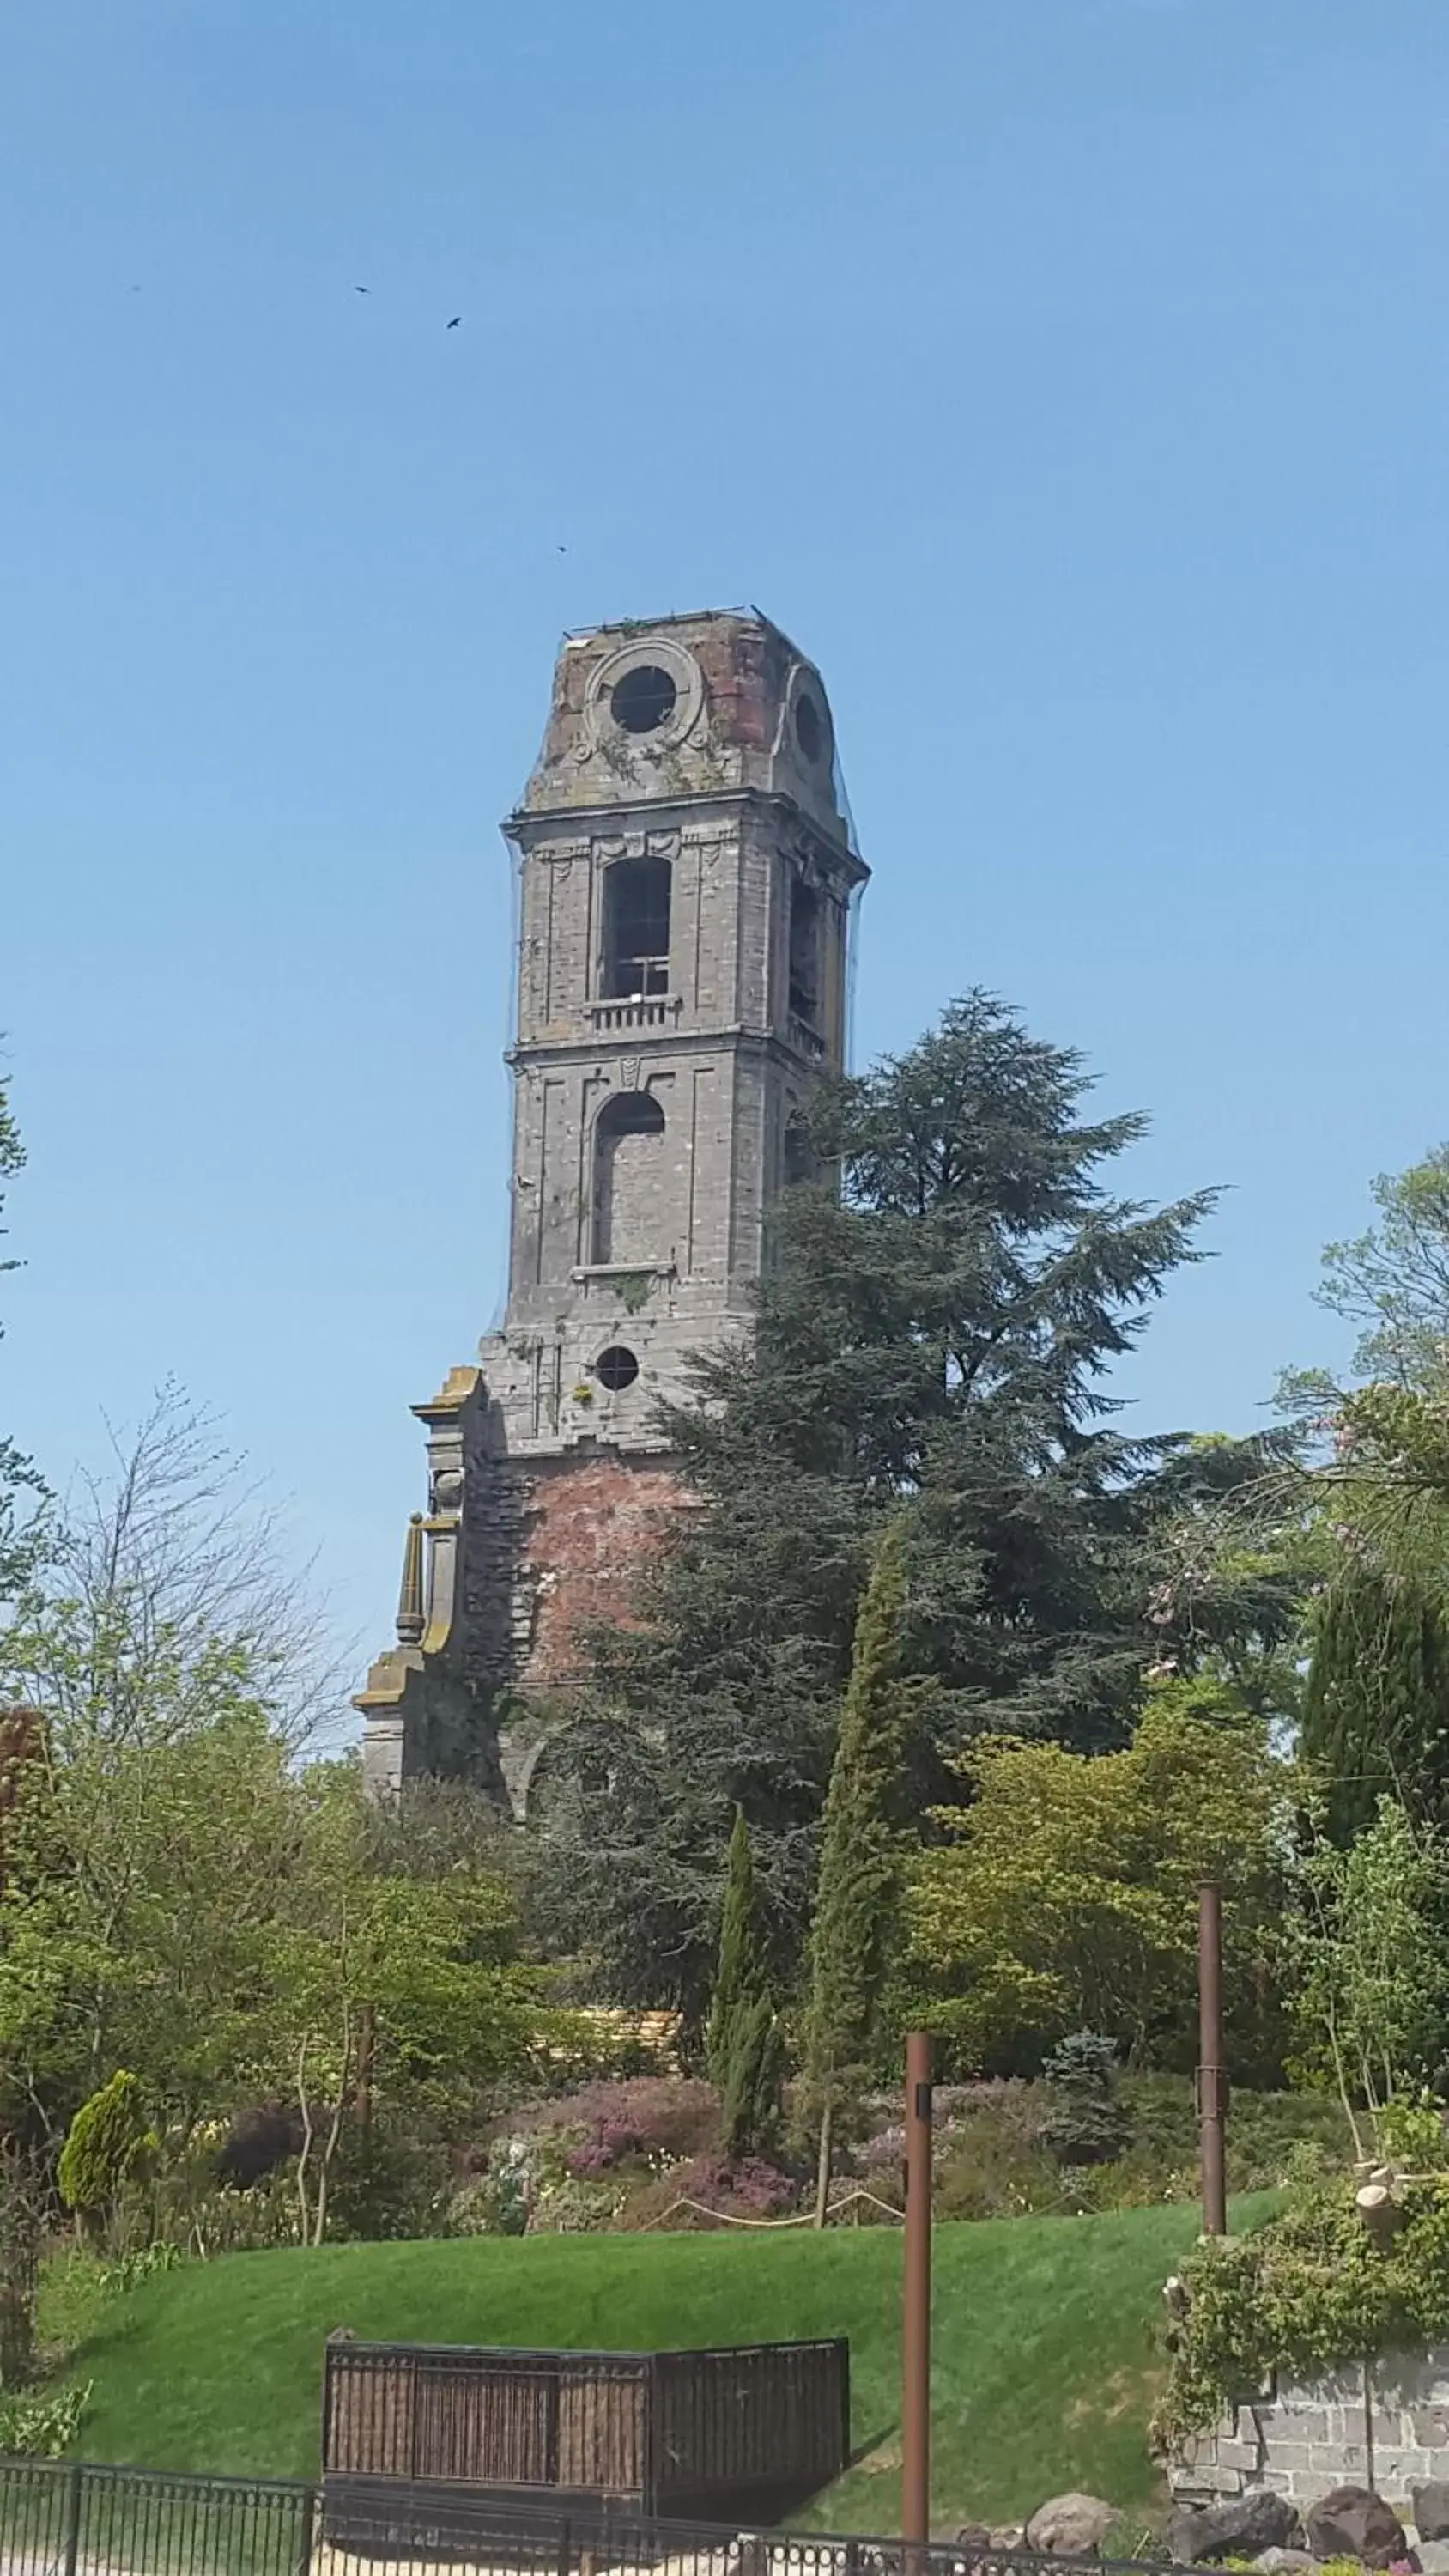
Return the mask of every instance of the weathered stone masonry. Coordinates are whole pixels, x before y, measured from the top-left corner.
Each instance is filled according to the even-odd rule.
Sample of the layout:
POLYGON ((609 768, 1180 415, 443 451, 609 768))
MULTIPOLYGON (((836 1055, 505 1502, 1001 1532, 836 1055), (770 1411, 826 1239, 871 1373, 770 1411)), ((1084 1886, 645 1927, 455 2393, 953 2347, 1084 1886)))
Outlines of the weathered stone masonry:
POLYGON ((1354 2365, 1310 2383, 1279 2382, 1228 2411, 1210 2431, 1188 2442, 1170 2474, 1174 2495, 1182 2503, 1213 2504, 1263 2485, 1306 2507, 1343 2484, 1371 2486, 1412 2523, 1414 2489, 1449 2478, 1449 2349, 1435 2348, 1423 2353, 1379 2358, 1366 2367, 1354 2365))
POLYGON ((418 1414, 429 1430, 429 1509, 410 1526, 396 1638, 360 1694, 368 1778, 381 1789, 422 1770, 474 1775, 518 1812, 540 1750, 541 1722, 525 1716, 500 1737, 496 1705, 542 1702, 574 1669, 580 1632, 602 1617, 628 1617, 641 1558, 680 1507, 671 1462, 652 1415, 656 1398, 683 1394, 688 1353, 747 1330, 771 1200, 809 1169, 801 1114, 814 1080, 844 1062, 850 910, 867 874, 850 832, 819 673, 758 613, 714 613, 573 636, 560 650, 541 758, 506 832, 518 855, 520 905, 509 1297, 503 1326, 418 1414))

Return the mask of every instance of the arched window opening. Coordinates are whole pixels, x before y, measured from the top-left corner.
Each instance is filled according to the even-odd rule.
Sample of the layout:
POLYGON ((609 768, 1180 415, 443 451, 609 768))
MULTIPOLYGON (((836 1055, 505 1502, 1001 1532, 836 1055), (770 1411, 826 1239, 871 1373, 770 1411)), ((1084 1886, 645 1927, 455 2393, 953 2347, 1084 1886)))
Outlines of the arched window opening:
POLYGON ((796 1110, 787 1120, 784 1137, 784 1179, 787 1186, 809 1181, 813 1176, 814 1165, 808 1129, 802 1116, 796 1110))
POLYGON ((819 1007, 820 902, 815 890, 798 875, 792 881, 789 921, 788 996, 790 1012, 813 1026, 817 1022, 819 1007))
POLYGON ((672 867, 668 858, 642 857, 615 861, 604 871, 602 999, 626 999, 665 994, 669 989, 671 886, 672 867))
POLYGON ((601 1111, 595 1127, 592 1258, 597 1264, 655 1266, 665 1224, 664 1111, 655 1094, 648 1090, 617 1093, 601 1111))

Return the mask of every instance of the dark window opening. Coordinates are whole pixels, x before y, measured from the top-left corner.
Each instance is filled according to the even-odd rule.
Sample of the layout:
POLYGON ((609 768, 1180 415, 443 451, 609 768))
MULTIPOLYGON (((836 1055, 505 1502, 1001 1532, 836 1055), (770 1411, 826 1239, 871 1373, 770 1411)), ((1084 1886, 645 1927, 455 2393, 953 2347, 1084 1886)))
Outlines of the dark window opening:
POLYGON ((602 997, 623 1000, 668 992, 672 863, 667 859, 646 857, 616 861, 605 870, 602 997))
POLYGON ((814 700, 807 692, 801 692, 795 704, 795 727, 798 744, 806 760, 814 764, 820 757, 824 736, 822 719, 814 700))
POLYGON ((622 1392, 635 1382, 639 1374, 639 1363, 635 1354, 625 1346, 617 1345, 604 1350, 595 1364, 595 1372, 607 1392, 622 1392))
POLYGON ((815 891, 797 876, 792 883, 789 925, 788 976, 788 999, 791 1012, 812 1025, 816 1022, 819 1006, 820 903, 815 891))
POLYGON ((784 1176, 787 1186, 808 1181, 813 1177, 814 1166, 808 1130, 805 1122, 798 1112, 792 1114, 786 1124, 784 1140, 784 1176))
POLYGON ((633 668, 622 677, 611 692, 610 704, 613 717, 623 730, 637 736, 656 730, 665 723, 673 712, 677 701, 676 685, 668 673, 657 666, 644 665, 633 668))

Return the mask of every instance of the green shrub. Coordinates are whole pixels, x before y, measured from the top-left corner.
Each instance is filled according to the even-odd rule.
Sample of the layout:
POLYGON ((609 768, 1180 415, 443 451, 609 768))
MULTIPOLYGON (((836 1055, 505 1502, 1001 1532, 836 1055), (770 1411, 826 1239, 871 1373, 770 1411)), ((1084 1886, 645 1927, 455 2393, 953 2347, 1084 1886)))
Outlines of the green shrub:
POLYGON ((0 2392, 0 2456, 55 2458, 69 2448, 79 2429, 93 2390, 90 2382, 46 2395, 35 2391, 0 2392))
POLYGON ((1039 2124, 1040 2142, 1065 2165, 1099 2165, 1116 2158, 1127 2142, 1130 2126, 1119 2097, 1117 2055, 1112 2039, 1082 2029, 1063 2038, 1047 2057, 1042 2070, 1042 2085, 1048 2099, 1039 2124))
POLYGON ((1161 2443, 1210 2425, 1224 2406, 1260 2384, 1271 2370, 1309 2378, 1354 2359, 1443 2340, 1449 2333, 1449 2177, 1438 2175, 1397 2186, 1401 2222, 1385 2243, 1374 2239, 1357 2212, 1351 2179, 1296 2184, 1283 2214, 1244 2236, 1201 2240, 1181 2266, 1187 2311, 1171 2332, 1172 2358, 1168 2387, 1154 2427, 1161 2443))
MULTIPOLYGON (((1200 2191, 1198 2126, 1190 2078, 1170 2074, 1122 2075, 1114 2084, 1121 2141, 1118 2153, 1099 2163, 1072 2162, 1058 2147, 1052 2087, 1015 2078, 938 2089, 935 2209, 940 2218, 972 2219, 1020 2214, 1072 2214, 1192 2202, 1200 2191)), ((1294 2175, 1301 2181, 1348 2173, 1353 2144, 1340 2105, 1326 2094, 1234 2094, 1228 2124, 1229 2181, 1234 2193, 1281 2189, 1294 2175)), ((884 2098, 873 2106, 882 2125, 855 2152, 856 2171, 872 2191, 896 2204, 903 2145, 898 2099, 884 2098)))
POLYGON ((183 2249, 171 2241, 157 2240, 100 2265, 98 2273, 98 2286, 104 2291, 126 2294, 150 2277, 177 2268, 185 2259, 183 2249))
MULTIPOLYGON (((1347 2172, 1354 2154, 1351 2132, 1337 2097, 1322 2091, 1259 2092, 1244 2089, 1231 2094, 1227 2126, 1228 2182, 1232 2192, 1247 2192, 1281 2187, 1292 2164, 1302 2165, 1301 2149, 1307 2145, 1322 2172, 1347 2172)), ((1166 2179, 1197 2169, 1199 2129, 1191 2080, 1177 2075, 1156 2073, 1122 2076, 1119 2093, 1129 2126, 1124 2159, 1151 2163, 1166 2179)))
POLYGON ((113 2211, 127 2183, 136 2175, 159 2144, 146 2119, 139 2080, 128 2071, 120 2070, 83 2103, 73 2118, 57 2166, 57 2184, 64 2203, 94 2229, 113 2211))

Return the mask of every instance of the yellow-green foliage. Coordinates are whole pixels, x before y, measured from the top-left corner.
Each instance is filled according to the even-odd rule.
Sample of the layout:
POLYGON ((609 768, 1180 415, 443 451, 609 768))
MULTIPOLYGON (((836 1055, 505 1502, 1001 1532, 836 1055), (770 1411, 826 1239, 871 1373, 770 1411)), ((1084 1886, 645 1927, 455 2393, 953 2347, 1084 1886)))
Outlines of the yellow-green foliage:
POLYGON ((58 2161, 57 2182, 65 2206, 90 2218, 109 2209, 157 2141, 146 2118, 139 2081, 134 2074, 120 2069, 81 2105, 73 2119, 58 2161))
MULTIPOLYGON (((1182 1711, 1165 1695, 1150 1701, 1131 1747, 1090 1758, 1052 1745, 985 1739, 962 1768, 970 1805, 938 1811, 950 1843, 922 1855, 912 1873, 907 1901, 913 2005, 954 2042, 960 2063, 999 2066, 1036 2057, 1068 2031, 1084 2027, 1108 2034, 1137 2055, 1191 2062, 1198 1886, 1210 1876, 1222 1885, 1228 1948, 1227 1991, 1239 2013, 1261 2022, 1266 1940, 1275 1909, 1274 1822, 1282 1806, 1286 1776, 1255 1723, 1214 1724, 1182 1711)), ((1262 2042, 1242 2024, 1242 2044, 1262 2042)))

